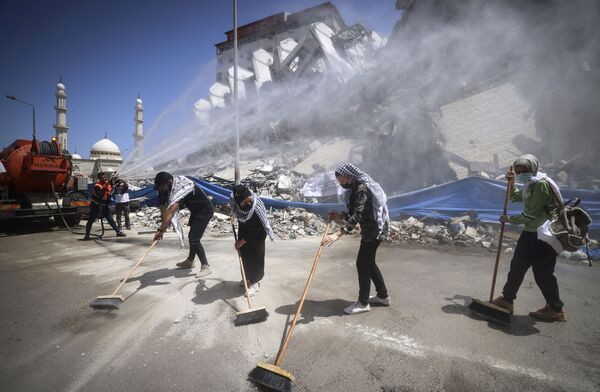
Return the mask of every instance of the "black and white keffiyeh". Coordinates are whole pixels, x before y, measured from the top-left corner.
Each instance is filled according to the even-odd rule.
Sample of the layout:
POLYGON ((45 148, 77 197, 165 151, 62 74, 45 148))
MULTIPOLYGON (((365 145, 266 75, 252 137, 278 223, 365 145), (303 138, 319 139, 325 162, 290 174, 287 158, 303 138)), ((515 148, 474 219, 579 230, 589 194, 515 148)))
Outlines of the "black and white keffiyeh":
POLYGON ((254 213, 257 214, 270 240, 274 241, 274 234, 268 218, 266 209, 263 201, 250 190, 248 190, 253 199, 250 210, 243 210, 235 200, 234 191, 230 195, 230 205, 233 216, 240 222, 245 222, 251 219, 254 213))
MULTIPOLYGON (((375 221, 380 231, 379 235, 383 234, 386 224, 389 228, 389 214, 387 204, 387 198, 385 193, 379 184, 372 179, 369 175, 363 172, 351 163, 343 163, 338 165, 335 171, 336 175, 341 175, 364 184, 365 184, 373 196, 373 212, 375 221)), ((350 189, 345 192, 344 197, 347 208, 350 209, 350 197, 352 190, 350 189)))
MULTIPOLYGON (((194 191, 195 185, 193 181, 184 176, 173 176, 173 184, 169 196, 168 205, 166 206, 171 207, 175 203, 180 201, 189 194, 194 191)), ((183 226, 182 226, 179 215, 179 208, 175 213, 171 221, 172 224, 180 240, 182 247, 185 247, 183 226)))

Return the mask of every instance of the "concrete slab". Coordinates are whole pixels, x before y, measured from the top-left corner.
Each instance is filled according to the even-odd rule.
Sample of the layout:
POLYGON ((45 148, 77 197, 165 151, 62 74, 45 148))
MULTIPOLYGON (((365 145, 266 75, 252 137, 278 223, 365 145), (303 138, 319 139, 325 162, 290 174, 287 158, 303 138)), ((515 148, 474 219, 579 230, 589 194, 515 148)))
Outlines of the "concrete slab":
MULTIPOLYGON (((498 154, 500 167, 507 167, 514 162, 517 156, 526 152, 533 152, 537 154, 541 147, 541 139, 535 127, 535 116, 530 104, 526 102, 512 84, 508 83, 483 91, 448 104, 441 107, 439 115, 434 116, 433 120, 438 126, 445 139, 444 149, 470 162, 492 162, 494 154, 498 154)), ((463 174, 458 169, 457 173, 459 177, 463 174)))
POLYGON ((341 139, 337 138, 323 144, 317 148, 295 167, 293 171, 300 174, 308 176, 316 173, 315 166, 316 164, 326 170, 334 169, 340 163, 348 161, 350 151, 355 142, 349 139, 341 139))

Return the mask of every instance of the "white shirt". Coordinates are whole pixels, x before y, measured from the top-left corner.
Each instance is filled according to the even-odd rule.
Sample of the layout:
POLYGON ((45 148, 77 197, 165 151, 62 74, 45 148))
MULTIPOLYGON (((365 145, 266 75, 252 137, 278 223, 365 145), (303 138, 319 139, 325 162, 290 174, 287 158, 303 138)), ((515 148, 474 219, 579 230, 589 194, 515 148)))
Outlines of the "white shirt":
POLYGON ((116 203, 125 203, 130 201, 130 200, 128 192, 126 192, 122 194, 115 194, 115 199, 116 203))

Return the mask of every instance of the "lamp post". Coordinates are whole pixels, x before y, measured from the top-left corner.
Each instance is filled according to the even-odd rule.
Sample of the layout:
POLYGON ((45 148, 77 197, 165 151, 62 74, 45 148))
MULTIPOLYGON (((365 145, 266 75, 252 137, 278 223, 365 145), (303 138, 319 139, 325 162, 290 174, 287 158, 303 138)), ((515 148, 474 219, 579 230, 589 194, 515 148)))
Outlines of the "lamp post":
POLYGON ((14 96, 6 96, 6 98, 14 101, 19 102, 31 107, 32 108, 33 124, 33 140, 37 139, 36 138, 36 128, 35 113, 35 109, 34 105, 27 102, 23 101, 19 99, 14 96))
POLYGON ((235 166, 234 179, 236 185, 240 184, 240 173, 239 150, 239 118, 238 95, 238 45, 237 22, 237 0, 233 0, 233 6, 234 44, 234 72, 233 95, 234 99, 235 121, 235 129, 236 133, 235 142, 235 166))

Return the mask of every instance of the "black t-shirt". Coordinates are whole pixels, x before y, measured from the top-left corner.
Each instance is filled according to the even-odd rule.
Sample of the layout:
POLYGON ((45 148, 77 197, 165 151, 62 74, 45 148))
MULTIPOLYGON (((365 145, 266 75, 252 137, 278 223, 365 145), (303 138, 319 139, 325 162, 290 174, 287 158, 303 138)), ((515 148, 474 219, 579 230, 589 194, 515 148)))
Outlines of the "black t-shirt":
POLYGON ((210 200, 204 191, 198 186, 194 186, 194 190, 187 195, 182 199, 179 202, 180 209, 187 208, 189 209, 192 217, 199 216, 203 216, 207 215, 212 216, 214 212, 214 208, 210 200))

